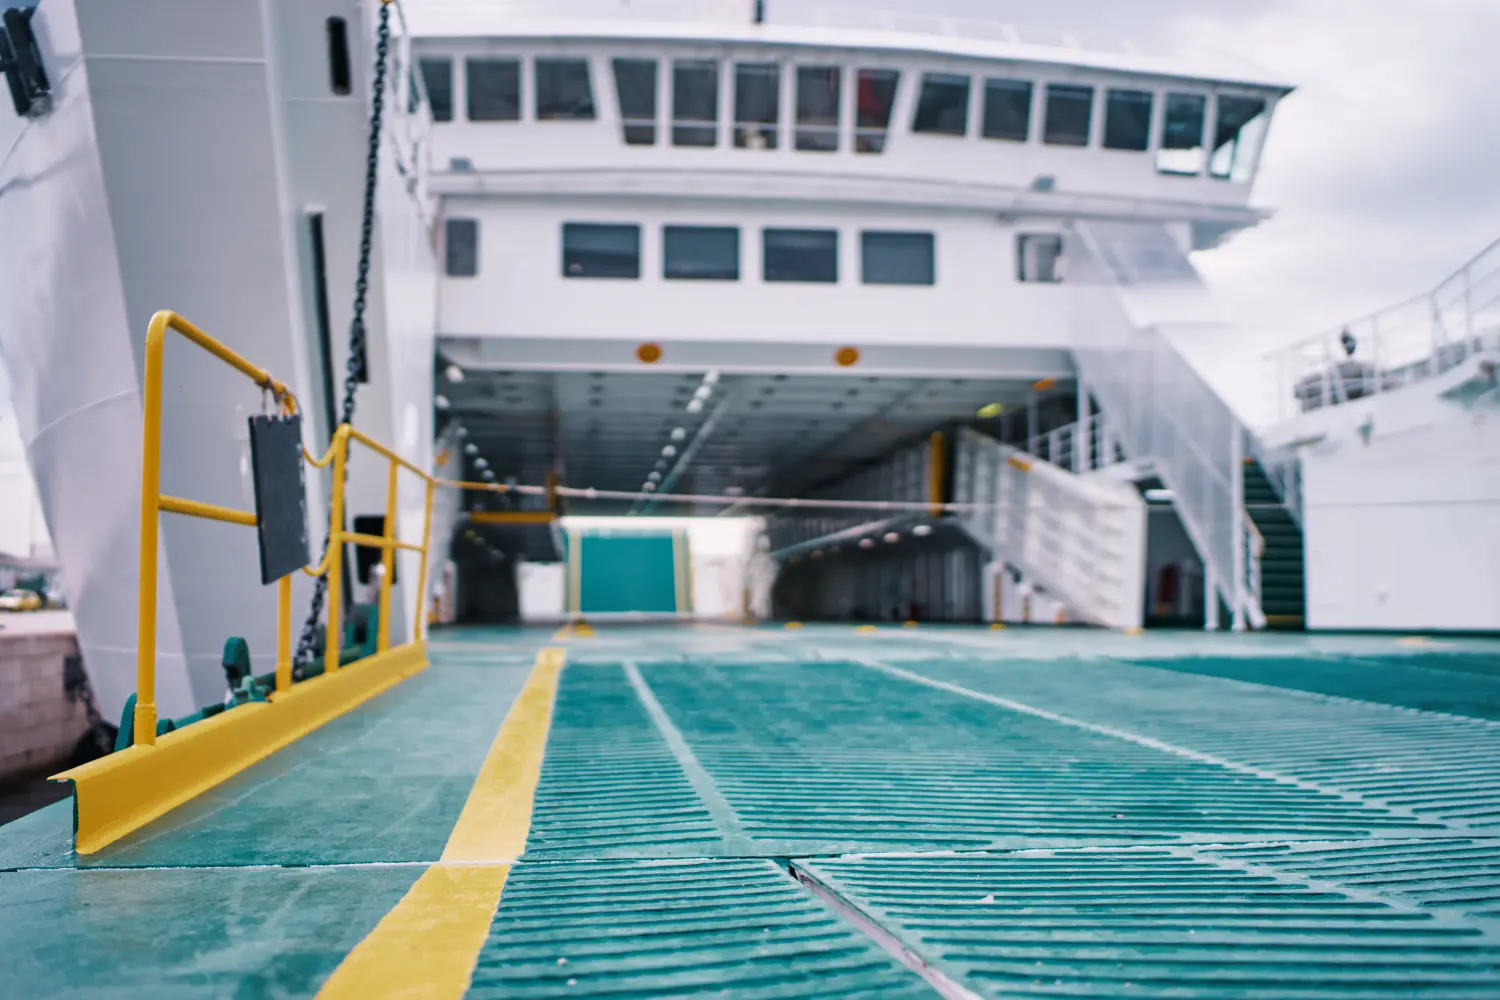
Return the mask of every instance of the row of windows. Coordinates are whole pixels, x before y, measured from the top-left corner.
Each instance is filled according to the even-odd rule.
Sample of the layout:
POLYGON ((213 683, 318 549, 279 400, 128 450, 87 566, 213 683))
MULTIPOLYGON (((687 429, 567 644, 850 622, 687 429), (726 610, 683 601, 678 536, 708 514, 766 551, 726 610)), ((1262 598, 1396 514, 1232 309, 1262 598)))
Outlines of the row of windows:
MULTIPOLYGON (((1247 180, 1269 118, 1264 98, 1218 95, 1211 138, 1205 135, 1210 112, 1207 94, 1165 93, 1157 165, 1162 174, 1209 175, 1223 179, 1247 180)), ((739 62, 732 65, 732 142, 737 148, 774 150, 783 142, 781 65, 773 62, 739 62)), ((833 65, 794 66, 791 141, 796 150, 832 153, 840 148, 844 67, 833 65)), ((720 66, 718 60, 671 60, 670 136, 673 146, 714 147, 719 142, 720 66)), ((596 116, 588 59, 577 57, 537 57, 531 61, 535 115, 538 120, 593 120, 596 116)), ((467 118, 474 122, 521 120, 523 61, 517 58, 472 57, 465 60, 467 118)), ((620 57, 611 62, 625 143, 654 146, 658 138, 659 59, 620 57)), ((978 128, 981 138, 1009 142, 1030 141, 1039 88, 1031 80, 988 77, 979 80, 982 97, 978 128)), ((914 134, 961 137, 968 134, 973 79, 963 74, 922 73, 912 124, 914 134)), ((1092 140, 1098 89, 1090 85, 1047 83, 1040 90, 1041 141, 1050 145, 1084 147, 1092 140)), ((883 153, 901 77, 897 69, 852 69, 854 81, 854 150, 861 153, 883 153)), ((1103 88, 1103 148, 1143 152, 1151 147, 1158 94, 1139 89, 1103 88)), ((449 58, 430 57, 419 60, 434 117, 439 121, 453 120, 453 64, 449 58)))
MULTIPOLYGON (((629 224, 565 223, 562 227, 562 275, 568 278, 638 279, 641 275, 641 225, 629 224)), ((739 227, 667 225, 662 228, 663 277, 672 280, 738 281, 741 276, 741 233, 739 227)), ((837 283, 839 279, 839 230, 771 227, 761 230, 762 277, 765 282, 837 283)), ((869 285, 934 285, 936 278, 934 233, 901 231, 864 231, 860 233, 861 282, 869 285)), ((1055 234, 1020 234, 1017 245, 1018 280, 1053 283, 1061 280, 1062 238, 1055 234)), ((479 274, 478 220, 456 218, 445 220, 446 274, 451 277, 475 277, 479 274)))

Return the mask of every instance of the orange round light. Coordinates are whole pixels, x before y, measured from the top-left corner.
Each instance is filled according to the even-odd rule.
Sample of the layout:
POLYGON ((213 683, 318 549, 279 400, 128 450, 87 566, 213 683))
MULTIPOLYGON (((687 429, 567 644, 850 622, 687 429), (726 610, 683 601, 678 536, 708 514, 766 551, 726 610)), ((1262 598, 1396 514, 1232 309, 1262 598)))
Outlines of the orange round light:
POLYGON ((849 367, 854 365, 860 360, 860 353, 857 348, 845 346, 839 349, 835 352, 834 359, 837 364, 842 367, 849 367))
POLYGON ((639 346, 636 351, 636 356, 639 361, 646 364, 653 364, 660 360, 662 356, 662 349, 659 344, 651 343, 644 343, 639 346))

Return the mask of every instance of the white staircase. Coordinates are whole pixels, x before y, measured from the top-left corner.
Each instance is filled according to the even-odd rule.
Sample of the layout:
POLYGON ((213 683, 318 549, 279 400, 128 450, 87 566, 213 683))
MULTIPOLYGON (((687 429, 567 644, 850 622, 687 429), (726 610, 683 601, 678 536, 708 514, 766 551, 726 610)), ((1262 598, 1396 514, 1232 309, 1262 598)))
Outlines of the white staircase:
POLYGON ((957 438, 954 459, 954 499, 964 506, 956 516, 970 535, 992 553, 993 562, 1016 569, 1025 580, 1066 604, 1072 619, 1115 628, 1140 628, 1143 619, 1146 548, 1146 505, 1131 484, 1105 476, 1083 476, 964 428, 957 438))
MULTIPOLYGON (((1083 222, 1076 224, 1067 246, 1073 310, 1070 320, 1080 381, 1108 417, 1109 427, 1131 461, 1148 461, 1173 496, 1177 512, 1203 563, 1210 592, 1217 592, 1232 616, 1233 628, 1265 626, 1256 591, 1253 529, 1245 515, 1242 480, 1245 454, 1253 452, 1253 435, 1173 345, 1171 337, 1202 334, 1208 326, 1205 289, 1185 252, 1165 227, 1151 224, 1083 222)), ((1214 627, 1217 608, 1210 608, 1209 625, 1214 627)))

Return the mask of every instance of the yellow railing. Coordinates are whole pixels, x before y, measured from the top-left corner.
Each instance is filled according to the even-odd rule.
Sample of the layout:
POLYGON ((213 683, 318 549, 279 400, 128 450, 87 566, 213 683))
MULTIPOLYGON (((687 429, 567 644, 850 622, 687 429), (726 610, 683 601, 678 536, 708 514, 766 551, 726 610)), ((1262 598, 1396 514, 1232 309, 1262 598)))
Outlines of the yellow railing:
MULTIPOLYGON (((422 609, 429 567, 433 496, 438 487, 504 493, 506 485, 438 479, 347 423, 337 428, 327 451, 319 458, 303 450, 304 458, 315 467, 330 468, 332 481, 327 549, 319 565, 302 568, 311 577, 327 575, 327 607, 324 652, 325 674, 340 669, 343 559, 337 555, 348 544, 381 549, 383 570, 378 595, 377 652, 390 649, 391 595, 396 550, 420 553, 417 609, 412 628, 413 642, 422 639, 424 624, 422 609), (344 530, 345 471, 350 443, 355 441, 386 459, 388 465, 384 531, 378 536, 344 530), (396 536, 398 477, 403 469, 421 478, 425 488, 423 528, 421 544, 403 541, 396 536)), ((159 513, 165 512, 255 527, 258 523, 255 513, 163 494, 160 490, 162 407, 162 369, 167 331, 178 333, 239 372, 270 394, 283 414, 298 413, 296 398, 283 383, 172 311, 161 311, 152 316, 146 342, 142 463, 137 670, 137 698, 133 716, 134 744, 155 745, 157 725, 155 685, 159 513)), ((278 580, 275 691, 282 694, 292 687, 292 575, 278 580)), ((549 507, 554 501, 554 490, 548 489, 549 507)), ((550 519, 555 512, 534 512, 550 519)))

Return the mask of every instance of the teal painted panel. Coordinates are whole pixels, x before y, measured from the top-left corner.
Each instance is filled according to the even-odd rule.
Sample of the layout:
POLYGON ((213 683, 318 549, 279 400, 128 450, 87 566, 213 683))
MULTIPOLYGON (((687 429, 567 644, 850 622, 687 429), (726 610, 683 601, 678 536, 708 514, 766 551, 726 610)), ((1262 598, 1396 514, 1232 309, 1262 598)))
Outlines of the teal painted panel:
POLYGON ((606 535, 584 534, 580 539, 579 552, 581 560, 580 595, 580 611, 585 614, 626 612, 673 613, 677 611, 676 563, 672 536, 668 534, 632 534, 606 535))
POLYGON ((852 998, 899 1000, 934 997, 932 990, 829 908, 813 898, 781 868, 766 860, 705 859, 673 862, 596 862, 572 864, 521 864, 511 872, 467 995, 471 1000, 582 997, 653 1000, 668 997, 733 997, 742 1000, 788 1000, 852 998))
POLYGON ((0 872, 0 996, 13 1000, 73 997, 169 1000, 312 997, 345 956, 402 897, 423 870, 420 866, 344 867, 115 870, 41 870, 0 872))
MULTIPOLYGON (((913 954, 980 996, 997 998, 1212 998, 1222 1000, 1304 997, 1310 1000, 1376 1000, 1380 998, 1494 998, 1500 981, 1500 940, 1492 926, 1478 920, 1444 919, 1403 901, 1283 875, 1280 871, 1220 863, 1193 850, 1134 849, 936 857, 820 859, 794 863, 798 870, 889 931, 913 954)), ((1399 875, 1399 860, 1388 872, 1399 875)))

